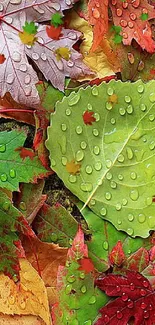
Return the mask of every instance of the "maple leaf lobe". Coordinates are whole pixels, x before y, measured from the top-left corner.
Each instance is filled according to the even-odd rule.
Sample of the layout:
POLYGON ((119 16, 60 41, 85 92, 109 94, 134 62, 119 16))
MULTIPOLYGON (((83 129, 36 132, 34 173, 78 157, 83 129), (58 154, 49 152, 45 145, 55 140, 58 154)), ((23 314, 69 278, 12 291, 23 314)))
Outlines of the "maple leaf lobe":
POLYGON ((94 112, 86 111, 85 111, 83 115, 83 120, 86 125, 92 125, 92 123, 96 121, 96 118, 94 116, 94 112))

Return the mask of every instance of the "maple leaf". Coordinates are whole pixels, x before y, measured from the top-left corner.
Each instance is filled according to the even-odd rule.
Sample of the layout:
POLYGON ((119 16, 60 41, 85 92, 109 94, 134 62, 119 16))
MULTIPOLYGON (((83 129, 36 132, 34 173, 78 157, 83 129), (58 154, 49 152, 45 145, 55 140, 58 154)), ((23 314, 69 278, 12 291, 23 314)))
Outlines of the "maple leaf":
POLYGON ((57 27, 53 26, 48 26, 47 25, 46 30, 48 37, 50 37, 50 38, 55 40, 59 40, 60 36, 61 36, 62 28, 61 26, 57 27))
POLYGON ((71 161, 66 163, 66 168, 69 173, 74 175, 80 172, 81 164, 76 163, 75 160, 73 160, 71 161))
POLYGON ((92 125, 92 123, 96 121, 96 118, 94 116, 94 112, 90 111, 85 111, 83 115, 83 120, 86 125, 92 125))
POLYGON ((140 1, 138 0, 133 1, 131 0, 126 1, 116 0, 110 0, 109 4, 112 12, 114 23, 117 26, 121 26, 122 30, 123 44, 129 46, 134 38, 138 44, 144 49, 148 52, 153 53, 155 50, 155 43, 153 39, 152 31, 148 21, 151 19, 155 18, 155 8, 149 4, 147 0, 140 1), (148 16, 144 15, 147 14, 148 16))
POLYGON ((23 160, 28 157, 32 160, 33 160, 35 156, 35 152, 34 154, 33 150, 22 147, 19 147, 15 149, 15 151, 19 151, 20 152, 20 156, 22 159, 23 160))
POLYGON ((126 325, 132 316, 135 320, 134 325, 150 325, 155 323, 155 292, 151 286, 149 282, 144 276, 139 273, 133 272, 128 271, 125 276, 110 274, 104 277, 100 277, 96 282, 97 286, 102 290, 105 291, 108 296, 114 297, 118 297, 118 298, 109 303, 100 310, 101 315, 96 322, 95 325, 103 325, 107 324, 114 325, 118 324, 121 325, 126 325))
POLYGON ((52 15, 51 21, 51 25, 55 26, 53 27, 58 27, 58 26, 63 24, 63 20, 61 15, 58 13, 56 13, 52 15))
POLYGON ((122 242, 119 240, 115 246, 113 248, 109 256, 110 261, 112 265, 115 265, 120 266, 123 262, 125 258, 125 256, 122 245, 122 242))
POLYGON ((51 81, 54 87, 64 91, 64 81, 66 76, 70 76, 72 78, 76 78, 81 75, 90 73, 89 69, 81 61, 82 56, 73 47, 80 37, 82 33, 67 29, 62 28, 62 34, 58 40, 52 39, 49 37, 46 31, 46 25, 36 25, 37 22, 46 21, 51 19, 51 14, 57 13, 61 14, 63 10, 71 7, 73 3, 71 5, 67 5, 66 1, 59 1, 55 4, 48 0, 36 0, 30 3, 26 0, 26 2, 23 0, 18 3, 10 3, 6 0, 2 3, 1 18, 1 24, 0 37, 1 41, 0 48, 0 53, 2 53, 6 59, 1 66, 0 81, 1 85, 0 90, 0 96, 3 97, 6 92, 10 92, 13 99, 26 105, 26 106, 37 107, 40 101, 40 99, 36 87, 38 80, 37 74, 29 63, 28 58, 32 60, 43 74, 46 79, 51 81), (65 48, 67 50, 61 50, 65 48))
POLYGON ((0 64, 3 64, 4 63, 6 59, 4 55, 5 54, 0 54, 0 64))

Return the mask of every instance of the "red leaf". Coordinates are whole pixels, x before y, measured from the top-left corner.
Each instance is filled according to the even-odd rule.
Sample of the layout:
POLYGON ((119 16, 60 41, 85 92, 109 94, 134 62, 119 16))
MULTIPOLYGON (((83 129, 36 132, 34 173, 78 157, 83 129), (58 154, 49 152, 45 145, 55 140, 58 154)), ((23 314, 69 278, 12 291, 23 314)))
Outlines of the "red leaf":
POLYGON ((4 63, 6 59, 4 55, 5 54, 0 54, 0 64, 3 64, 4 63))
POLYGON ((47 26, 46 28, 46 32, 49 38, 56 40, 59 40, 60 36, 62 36, 61 31, 62 33, 62 26, 55 27, 53 26, 47 26))
POLYGON ((100 278, 95 282, 100 289, 105 291, 107 295, 114 297, 119 297, 106 305, 100 310, 101 316, 95 324, 98 325, 106 325, 104 324, 115 325, 117 324, 122 325, 126 325, 132 316, 135 319, 134 325, 153 325, 155 322, 155 292, 152 288, 148 280, 143 276, 138 273, 134 272, 128 272, 126 276, 114 275, 110 274, 102 278, 100 278))
POLYGON ((73 241, 72 246, 68 251, 67 258, 68 256, 68 259, 74 260, 75 258, 79 260, 82 258, 86 257, 87 259, 88 255, 88 250, 87 246, 84 242, 84 234, 80 226, 79 227, 78 231, 73 241))
POLYGON ((79 260, 80 267, 79 270, 83 270, 86 272, 84 273, 89 273, 93 271, 94 271, 94 266, 92 262, 89 258, 83 258, 79 260))
POLYGON ((112 250, 109 256, 110 262, 113 266, 114 265, 120 266, 123 262, 125 259, 125 255, 123 249, 121 240, 120 242, 119 240, 112 250))
POLYGON ((17 147, 15 151, 20 151, 20 156, 23 160, 28 157, 29 157, 32 161, 35 156, 35 153, 30 149, 25 148, 23 147, 19 147, 18 149, 17 147))
POLYGON ((93 44, 91 50, 94 51, 95 51, 103 39, 104 35, 107 33, 108 29, 108 0, 90 0, 89 3, 88 7, 89 13, 89 23, 94 26, 94 28, 93 35, 94 33, 93 44))
POLYGON ((110 9, 111 7, 114 23, 114 25, 122 27, 123 45, 131 45, 132 40, 135 39, 138 44, 144 49, 148 52, 153 53, 155 50, 155 43, 153 39, 152 31, 148 21, 149 20, 155 18, 155 11, 154 7, 149 4, 147 0, 139 1, 141 0, 129 0, 125 1, 119 0, 110 0, 110 9), (141 18, 142 13, 148 13, 148 19, 143 21, 141 18))
POLYGON ((139 249, 128 258, 125 264, 126 268, 134 271, 141 272, 148 266, 149 262, 149 254, 147 250, 144 248, 142 247, 139 249))
POLYGON ((83 115, 83 120, 86 125, 92 125, 92 123, 96 121, 96 118, 92 115, 94 115, 94 112, 86 111, 85 111, 83 115))

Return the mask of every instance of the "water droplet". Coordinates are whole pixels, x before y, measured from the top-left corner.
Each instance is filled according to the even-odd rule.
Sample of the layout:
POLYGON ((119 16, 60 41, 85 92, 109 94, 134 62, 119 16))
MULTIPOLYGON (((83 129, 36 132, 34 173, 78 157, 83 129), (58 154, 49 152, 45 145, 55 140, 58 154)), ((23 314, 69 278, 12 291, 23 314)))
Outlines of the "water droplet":
POLYGON ((124 1, 122 4, 122 6, 125 10, 128 6, 128 2, 124 1))
POLYGON ((10 169, 9 174, 11 178, 15 178, 16 177, 16 173, 14 169, 10 169))
POLYGON ((116 210, 119 211, 120 211, 122 207, 121 203, 117 203, 116 206, 116 210))
POLYGON ((150 197, 149 196, 146 200, 146 205, 149 206, 152 204, 152 198, 150 197))
POLYGON ((88 144, 84 141, 82 141, 80 145, 82 149, 86 149, 87 145, 88 144))
POLYGON ((62 124, 61 127, 62 131, 66 131, 67 129, 67 125, 66 124, 62 124))
POLYGON ((81 292, 84 293, 86 293, 87 289, 85 285, 84 284, 81 288, 81 292))
POLYGON ((109 247, 109 245, 107 241, 104 241, 103 244, 104 251, 105 249, 107 251, 109 247))
POLYGON ((139 214, 138 219, 138 220, 140 223, 144 223, 146 219, 145 215, 143 214, 139 214))
POLYGON ((102 179, 98 179, 97 182, 97 183, 99 186, 102 185, 103 181, 102 179))
POLYGON ((0 144, 0 153, 2 153, 6 151, 6 145, 4 144, 0 144))
POLYGON ((94 113, 94 117, 95 117, 97 123, 100 119, 100 115, 98 113, 94 113))
POLYGON ((29 84, 31 81, 31 77, 28 73, 25 77, 24 82, 25 80, 25 84, 29 84))
POLYGON ((96 298, 97 297, 93 296, 89 299, 89 304, 94 304, 96 302, 96 298))
POLYGON ((15 51, 14 53, 13 51, 12 58, 14 62, 20 62, 21 60, 21 54, 19 52, 15 51))
POLYGON ((24 310, 26 308, 26 304, 25 300, 22 300, 20 303, 20 308, 24 310))
POLYGON ((110 86, 107 90, 107 94, 110 96, 113 95, 114 91, 110 86))
POLYGON ((23 201, 21 201, 19 205, 19 209, 23 210, 21 211, 26 211, 27 209, 26 203, 23 201))
POLYGON ((92 95, 97 96, 99 94, 98 91, 97 87, 95 85, 92 89, 92 95))
POLYGON ((130 64, 134 64, 135 60, 133 53, 129 52, 128 51, 127 58, 128 56, 128 60, 130 64))
POLYGON ((135 285, 132 283, 130 283, 130 290, 133 291, 135 290, 135 285))
POLYGON ((69 106, 71 106, 75 105, 79 102, 80 98, 80 94, 79 93, 75 94, 72 93, 68 98, 68 102, 69 106))
POLYGON ((130 299, 128 299, 127 303, 127 307, 131 309, 132 308, 134 307, 134 302, 130 299))
POLYGON ((41 53, 41 59, 44 61, 48 60, 47 59, 46 53, 41 53))
POLYGON ((129 28, 133 28, 134 26, 133 22, 129 21, 128 24, 129 28))
POLYGON ((124 316, 123 315, 120 311, 117 311, 117 318, 120 319, 124 316))
POLYGON ((122 205, 125 206, 127 205, 128 201, 125 197, 123 200, 122 198, 122 205))
POLYGON ((7 180, 7 176, 4 172, 3 174, 1 174, 0 178, 2 182, 6 182, 7 180))
POLYGON ((96 203, 97 202, 93 199, 91 199, 90 203, 91 205, 95 205, 96 203))
POLYGON ((117 162, 123 162, 125 158, 124 158, 123 154, 121 154, 119 155, 117 160, 119 161, 117 162))
POLYGON ((56 233, 51 233, 50 236, 50 241, 55 242, 58 240, 58 237, 56 233))
POLYGON ((100 148, 98 146, 94 146, 93 150, 94 154, 98 155, 100 152, 100 148))
MULTIPOLYGON (((72 321, 72 325, 79 325, 79 323, 77 319, 75 319, 72 321)), ((67 1, 69 0, 65 0, 67 1)))
POLYGON ((109 316, 108 315, 104 315, 104 320, 106 324, 108 324, 110 320, 109 316))
POLYGON ((147 290, 141 289, 140 290, 140 294, 141 296, 145 296, 147 292, 145 291, 147 290))
POLYGON ((88 174, 91 174, 93 170, 91 166, 89 165, 87 165, 85 170, 86 170, 87 175, 88 174))
POLYGON ((87 182, 88 183, 81 183, 81 190, 85 192, 91 192, 93 187, 92 184, 87 182))
POLYGON ((116 291, 119 292, 120 292, 121 289, 120 286, 117 285, 116 287, 116 291))
POLYGON ((68 282, 71 283, 75 282, 76 279, 74 275, 70 275, 72 276, 68 276, 67 279, 68 282))
POLYGON ((143 285, 146 289, 149 285, 149 284, 145 279, 143 282, 143 285))
POLYGON ((0 4, 0 11, 2 12, 4 8, 3 4, 0 4))
POLYGON ((61 159, 62 165, 65 166, 66 166, 67 162, 67 158, 63 156, 61 159))
POLYGON ((105 198, 108 200, 110 200, 112 196, 110 192, 106 192, 105 194, 105 198))
POLYGON ((71 183, 75 183, 77 179, 75 175, 69 175, 69 180, 71 183))
POLYGON ((114 124, 116 123, 116 119, 115 118, 111 118, 111 124, 115 125, 114 124))
POLYGON ((131 178, 131 179, 135 180, 137 178, 137 174, 135 172, 131 172, 130 176, 131 178))
POLYGON ((117 221, 118 225, 121 225, 122 223, 122 222, 119 218, 117 221))
POLYGON ((99 161, 97 162, 96 162, 94 166, 97 171, 100 171, 102 167, 102 163, 99 161))
POLYGON ((39 57, 38 53, 32 53, 32 59, 34 60, 38 60, 39 58, 39 57))
POLYGON ((146 111, 147 108, 145 104, 141 104, 140 107, 140 108, 143 112, 146 111))
POLYGON ((124 302, 128 300, 128 295, 124 292, 122 295, 122 299, 124 302))
POLYGON ((66 113, 67 116, 70 116, 71 114, 71 110, 68 108, 67 108, 65 113, 66 113))
POLYGON ((111 180, 112 179, 112 175, 109 171, 106 175, 106 179, 111 180))
POLYGON ((112 161, 108 159, 107 161, 106 159, 106 167, 109 168, 112 166, 112 161))
POLYGON ((118 177, 119 180, 123 180, 124 178, 122 174, 119 174, 118 177))
POLYGON ((144 69, 145 65, 143 61, 141 59, 140 62, 139 62, 137 70, 140 71, 142 71, 144 69))
POLYGON ((122 108, 119 108, 119 112, 121 116, 125 115, 126 112, 124 108, 120 107, 122 108))
POLYGON ((15 303, 15 299, 16 301, 15 296, 11 295, 8 297, 8 301, 10 305, 16 304, 15 303))
POLYGON ((120 24, 122 27, 126 27, 127 25, 127 21, 123 19, 121 19, 120 24))
POLYGON ((6 80, 6 81, 8 84, 12 84, 14 80, 14 75, 12 74, 8 74, 6 80))
POLYGON ((130 15, 130 19, 134 21, 134 19, 135 21, 137 17, 135 13, 131 13, 130 15))
POLYGON ((73 67, 74 65, 74 61, 69 60, 68 62, 67 60, 67 66, 69 67, 73 67))
POLYGON ((127 109, 127 113, 130 114, 134 113, 133 112, 133 108, 132 105, 128 105, 127 109))
POLYGON ((152 310, 153 308, 151 304, 149 306, 149 310, 152 310))
POLYGON ((130 222, 134 220, 134 216, 131 214, 129 214, 128 217, 128 219, 130 222))
POLYGON ((147 307, 147 304, 144 302, 141 303, 141 308, 144 309, 147 307))
POLYGON ((134 232, 132 228, 128 228, 127 231, 128 235, 132 236, 134 232))
POLYGON ((76 127, 76 132, 77 134, 81 134, 83 130, 81 126, 80 125, 76 127))
POLYGON ((56 161, 53 159, 51 159, 51 165, 53 168, 56 164, 56 161))
POLYGON ((134 189, 135 190, 131 190, 130 193, 130 198, 134 201, 136 201, 138 199, 139 195, 139 194, 138 190, 134 189))
POLYGON ((107 212, 106 210, 107 209, 103 207, 100 211, 100 214, 103 216, 105 216, 107 212))
POLYGON ((111 187, 111 188, 115 189, 117 187, 117 183, 115 181, 111 181, 110 185, 111 187))
POLYGON ((81 279, 85 279, 85 273, 84 272, 80 272, 80 277, 81 279))
POLYGON ((92 106, 89 102, 87 106, 88 110, 92 110, 92 106))
POLYGON ((143 93, 144 89, 144 86, 143 85, 139 85, 137 88, 137 90, 139 93, 143 93))
POLYGON ((155 217, 153 216, 149 216, 148 219, 148 223, 151 228, 154 228, 155 224, 155 217))
POLYGON ((155 118, 153 114, 150 114, 149 117, 149 119, 151 122, 154 121, 154 117, 155 118))
POLYGON ((11 204, 9 201, 7 201, 3 203, 3 207, 2 205, 4 211, 9 211, 11 204))
POLYGON ((72 285, 71 284, 67 284, 69 285, 66 285, 65 292, 67 295, 70 294, 70 293, 72 289, 72 285))
POLYGON ((106 102, 106 108, 107 110, 111 110, 113 107, 112 103, 110 102, 106 102))
POLYGON ((94 136, 98 136, 99 135, 99 131, 97 129, 93 129, 93 134, 94 136))
POLYGON ((149 311, 145 310, 144 313, 144 318, 146 319, 150 317, 149 311))
POLYGON ((152 141, 149 146, 150 150, 153 150, 155 147, 155 142, 153 141, 152 141))
POLYGON ((153 103, 155 102, 155 93, 151 93, 149 97, 150 102, 153 103))
POLYGON ((125 101, 126 103, 130 103, 131 101, 131 100, 130 96, 125 96, 125 101))
POLYGON ((76 160, 79 161, 83 160, 84 156, 84 152, 80 150, 79 149, 76 153, 76 160))

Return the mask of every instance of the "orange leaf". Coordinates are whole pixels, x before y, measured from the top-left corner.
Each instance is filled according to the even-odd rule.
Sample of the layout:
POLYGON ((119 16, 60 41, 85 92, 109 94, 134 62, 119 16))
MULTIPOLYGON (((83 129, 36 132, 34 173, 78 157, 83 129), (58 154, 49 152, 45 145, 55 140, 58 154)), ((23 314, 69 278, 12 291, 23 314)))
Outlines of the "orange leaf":
POLYGON ((61 34, 62 30, 62 26, 55 27, 53 26, 47 26, 46 28, 46 32, 49 38, 56 40, 59 40, 60 36, 62 36, 61 34))
POLYGON ((4 63, 6 59, 4 55, 5 54, 0 54, 0 64, 3 64, 4 63))
POLYGON ((69 173, 74 175, 80 172, 81 165, 75 162, 75 160, 71 160, 73 161, 67 162, 66 167, 66 168, 69 173))
POLYGON ((17 147, 15 151, 20 151, 20 156, 23 160, 28 157, 29 157, 32 161, 35 156, 35 153, 30 149, 25 148, 23 147, 19 147, 18 149, 17 147))

